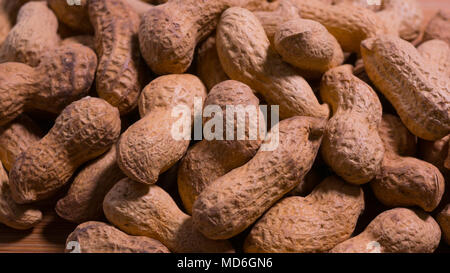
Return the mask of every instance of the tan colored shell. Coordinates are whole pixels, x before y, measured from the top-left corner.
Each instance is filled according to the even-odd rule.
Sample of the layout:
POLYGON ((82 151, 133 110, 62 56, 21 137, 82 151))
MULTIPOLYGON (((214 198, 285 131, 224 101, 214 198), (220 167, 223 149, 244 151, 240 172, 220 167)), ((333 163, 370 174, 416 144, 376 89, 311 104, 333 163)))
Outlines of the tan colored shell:
POLYGON ((431 216, 421 211, 402 208, 395 208, 384 212, 378 215, 367 227, 361 234, 341 243, 332 249, 331 252, 336 253, 366 253, 370 252, 393 253, 432 253, 438 247, 441 236, 441 232, 437 223, 431 216))
POLYGON ((8 176, 3 168, 3 167, 0 161, 0 222, 12 228, 22 230, 29 229, 33 227, 39 223, 42 219, 42 215, 41 211, 32 208, 26 205, 19 205, 14 202, 12 198, 8 180, 8 176))
POLYGON ((9 15, 7 8, 6 10, 6 5, 5 3, 9 0, 0 0, 0 48, 3 42, 6 38, 12 27, 12 24, 9 15))
POLYGON ((34 121, 24 114, 22 114, 15 120, 7 125, 0 127, 0 160, 3 164, 6 170, 10 170, 14 162, 18 155, 25 151, 29 146, 37 142, 44 135, 38 125, 34 123, 34 121))
POLYGON ((441 10, 433 17, 426 27, 423 39, 425 41, 435 39, 439 39, 445 41, 449 46, 450 44, 450 34, 448 30, 450 27, 450 11, 441 10))
MULTIPOLYGON (((245 133, 245 140, 236 140, 236 136, 237 126, 236 122, 230 125, 234 126, 235 140, 210 140, 205 139, 192 146, 182 160, 178 170, 178 191, 188 214, 192 214, 192 206, 198 195, 210 184, 215 180, 235 168, 242 166, 255 155, 261 143, 261 137, 256 140, 249 140, 250 126, 259 129, 259 124, 258 119, 262 117, 262 111, 256 114, 246 118, 245 133)), ((205 106, 214 105, 220 106, 223 112, 223 117, 226 117, 226 106, 241 106, 245 107, 250 106, 259 107, 259 100, 253 94, 252 90, 246 85, 236 81, 229 80, 218 84, 211 90, 206 99, 205 106)), ((227 124, 223 124, 224 139, 227 129, 227 124)))
POLYGON ((344 54, 338 42, 327 30, 323 25, 315 21, 304 19, 298 19, 284 22, 277 29, 274 38, 274 46, 278 53, 282 56, 283 60, 298 68, 311 74, 318 78, 327 71, 332 68, 342 64, 344 61, 344 54))
POLYGON ((292 4, 291 0, 281 0, 273 3, 277 4, 277 8, 272 11, 257 11, 253 12, 258 19, 262 25, 268 38, 272 45, 274 45, 274 37, 277 30, 280 25, 286 22, 291 20, 300 19, 299 12, 296 6, 292 4))
POLYGON ((183 156, 187 149, 190 141, 185 139, 177 140, 172 134, 172 127, 180 117, 171 115, 175 106, 184 105, 190 109, 191 113, 191 124, 193 124, 194 98, 197 97, 203 102, 206 96, 206 89, 201 81, 195 76, 188 74, 173 74, 171 75, 161 76, 157 78, 144 88, 139 101, 139 110, 141 115, 141 119, 129 127, 122 135, 118 144, 118 162, 119 166, 126 175, 136 181, 147 184, 152 184, 156 183, 159 175, 170 168, 183 156))
POLYGON ((162 244, 156 240, 142 236, 131 236, 105 223, 99 222, 91 221, 80 224, 76 228, 68 237, 66 242, 66 252, 70 252, 73 250, 67 249, 70 245, 70 242, 77 242, 80 247, 79 251, 82 253, 169 253, 170 251, 162 244))
POLYGON ((274 253, 285 252, 303 253, 308 252, 326 252, 338 244, 350 238, 355 228, 359 216, 364 209, 364 194, 360 187, 347 184, 343 181, 335 177, 328 177, 314 189, 312 193, 305 198, 296 196, 284 198, 269 210, 255 225, 246 239, 244 246, 244 252, 274 253))
POLYGON ((105 197, 103 208, 106 216, 110 222, 128 234, 145 236, 156 239, 168 247, 171 251, 180 253, 193 252, 234 252, 229 242, 225 241, 217 241, 211 240, 205 237, 193 227, 191 217, 182 212, 177 206, 169 194, 159 187, 155 185, 147 185, 135 182, 128 178, 125 178, 117 183, 105 197))
POLYGON ((204 39, 213 32, 216 27, 223 10, 230 6, 227 0, 206 1, 190 0, 171 0, 164 4, 156 6, 143 15, 139 31, 139 36, 140 48, 143 56, 152 71, 158 74, 169 74, 184 73, 190 65, 193 59, 195 48, 198 42, 204 39))
POLYGON ((389 27, 396 30, 401 38, 410 41, 417 39, 421 33, 422 25, 424 17, 423 12, 421 6, 417 0, 383 0, 381 10, 377 14, 389 27))
POLYGON ((405 125, 414 135, 427 140, 437 140, 450 133, 450 85, 447 77, 441 77, 437 67, 430 65, 410 43, 394 36, 381 36, 364 40, 361 45, 362 54, 367 74, 375 85, 393 105, 405 125))
POLYGON ((421 6, 417 0, 381 0, 380 6, 371 4, 366 0, 339 0, 334 3, 340 4, 344 3, 353 5, 359 7, 369 9, 378 13, 376 13, 389 28, 398 33, 401 38, 410 41, 412 41, 419 37, 421 31, 423 19, 423 12, 421 6))
POLYGON ((212 183, 199 195, 193 206, 193 222, 195 227, 207 237, 213 239, 227 239, 239 234, 253 223, 268 209, 276 202, 300 183, 304 176, 310 169, 318 152, 325 124, 325 120, 309 117, 293 117, 282 121, 276 125, 279 129, 279 134, 272 128, 268 135, 267 139, 279 138, 278 145, 273 151, 259 150, 255 156, 246 164, 229 172, 212 183))
POLYGON ((231 79, 240 81, 244 83, 261 94, 268 103, 280 106, 280 118, 282 119, 298 115, 327 118, 329 114, 329 110, 328 106, 319 104, 309 84, 300 76, 296 72, 292 67, 284 62, 279 55, 270 48, 270 43, 264 30, 258 19, 249 11, 245 9, 234 7, 223 12, 220 22, 218 26, 216 39, 219 57, 224 70, 231 79))
POLYGON ((449 246, 450 244, 450 204, 447 204, 443 210, 437 215, 437 220, 441 228, 443 237, 445 241, 449 246))
POLYGON ((446 167, 445 164, 446 159, 449 157, 449 145, 450 135, 448 135, 443 138, 433 142, 429 141, 425 141, 421 140, 419 143, 420 158, 427 162, 431 163, 435 166, 445 175, 445 173, 450 174, 450 172, 446 169, 450 169, 450 167, 446 167))
POLYGON ((391 31, 379 17, 373 12, 369 10, 360 8, 349 4, 345 4, 333 6, 324 4, 319 1, 297 0, 290 0, 299 8, 300 16, 304 19, 308 19, 316 21, 325 26, 328 30, 337 40, 345 52, 360 52, 360 42, 368 38, 387 33, 391 31))
POLYGON ((0 62, 19 62, 27 64, 34 67, 39 64, 43 54, 56 48, 60 41, 57 31, 58 27, 58 22, 56 17, 43 0, 39 2, 30 2, 24 5, 20 10, 17 18, 17 22, 11 30, 0 48, 0 62))
POLYGON ((17 158, 10 173, 10 187, 15 202, 22 204, 42 200, 53 195, 66 184, 77 168, 84 163, 97 157, 108 150, 118 139, 121 125, 118 110, 99 98, 86 97, 67 106, 56 120, 54 125, 47 135, 38 142, 31 146, 17 158))
POLYGON ((141 91, 143 87, 144 68, 139 49, 139 44, 137 35, 140 19, 138 14, 125 3, 119 0, 89 0, 89 16, 95 30, 96 50, 99 60, 96 77, 96 88, 99 96, 114 106, 118 107, 121 115, 128 113, 135 108, 141 91))
POLYGON ((424 161, 411 157, 404 157, 402 151, 406 139, 410 138, 409 133, 396 116, 388 115, 383 115, 383 119, 379 129, 379 132, 385 146, 386 152, 379 172, 371 183, 372 190, 379 201, 388 206, 394 207, 401 206, 413 206, 417 205, 426 211, 432 211, 437 207, 443 195, 445 187, 444 179, 442 175, 436 167, 424 161))
POLYGON ((58 215, 64 219, 72 222, 81 223, 87 221, 100 219, 103 215, 103 201, 104 197, 115 184, 125 176, 117 165, 116 159, 117 159, 116 147, 114 144, 109 151, 85 167, 75 178, 66 196, 60 199, 57 203, 55 209, 58 215))
POLYGON ((422 55, 424 59, 431 63, 432 66, 437 66, 439 72, 448 77, 450 81, 450 45, 445 42, 441 40, 430 40, 423 43, 417 48, 418 52, 422 55))
POLYGON ((202 42, 200 45, 197 53, 196 70, 198 76, 206 86, 209 91, 217 84, 230 79, 228 77, 223 69, 219 59, 217 51, 215 33, 202 42))
POLYGON ((93 28, 89 20, 88 9, 88 0, 82 0, 76 5, 69 5, 67 0, 47 0, 48 5, 53 11, 59 20, 66 25, 72 29, 81 33, 90 34, 94 32, 93 28))
POLYGON ((54 113, 59 113, 70 103, 87 95, 94 79, 97 60, 95 53, 87 47, 77 44, 69 44, 57 48, 45 53, 42 57, 40 65, 36 69, 21 63, 6 63, 0 64, 0 125, 4 125, 13 120, 26 110, 36 109, 54 113))
POLYGON ((123 0, 140 16, 142 16, 153 7, 153 5, 146 3, 144 2, 146 1, 138 0, 123 0))
POLYGON ((378 127, 381 121, 382 115, 382 107, 377 95, 370 86, 352 74, 352 65, 344 65, 332 69, 325 73, 322 79, 320 90, 320 94, 323 101, 331 105, 334 114, 327 124, 322 143, 321 150, 322 156, 325 162, 340 176, 348 182, 355 184, 361 184, 369 182, 376 174, 379 170, 384 153, 384 148, 383 143, 378 133, 378 127))

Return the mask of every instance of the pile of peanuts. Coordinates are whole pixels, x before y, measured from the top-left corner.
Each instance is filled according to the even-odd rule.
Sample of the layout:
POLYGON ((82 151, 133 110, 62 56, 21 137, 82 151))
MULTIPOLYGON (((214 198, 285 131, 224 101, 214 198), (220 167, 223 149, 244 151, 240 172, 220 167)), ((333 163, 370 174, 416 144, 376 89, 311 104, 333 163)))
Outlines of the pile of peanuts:
MULTIPOLYGON (((80 225, 66 238, 68 247, 77 242, 80 252, 250 252, 254 253, 295 252, 434 252, 440 244, 450 244, 450 190, 444 185, 450 174, 450 14, 443 11, 436 15, 424 29, 423 12, 416 0, 382 0, 380 6, 366 0, 159 0, 49 0, 45 1, 0 0, 0 223, 19 230, 31 229, 42 220, 41 201, 54 200, 55 210, 61 218, 80 225), (279 122, 255 139, 249 138, 250 126, 267 126, 265 122, 245 126, 245 140, 174 139, 172 130, 179 117, 173 115, 173 108, 182 104, 194 113, 196 97, 206 106, 215 105, 226 112, 227 106, 279 106, 279 122), (279 142, 275 149, 264 150, 261 145, 274 138, 279 142), (376 212, 372 218, 362 217, 369 211, 376 212)), ((188 134, 193 133, 195 117, 192 113, 188 134)), ((225 123, 226 130, 237 131, 236 124, 225 123)), ((203 126, 212 119, 203 118, 203 126)))

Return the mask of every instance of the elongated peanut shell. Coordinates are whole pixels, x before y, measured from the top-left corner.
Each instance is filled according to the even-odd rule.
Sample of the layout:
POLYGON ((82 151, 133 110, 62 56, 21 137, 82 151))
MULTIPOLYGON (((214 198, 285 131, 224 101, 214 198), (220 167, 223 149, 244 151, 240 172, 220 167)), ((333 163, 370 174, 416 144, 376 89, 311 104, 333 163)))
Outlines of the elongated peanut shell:
POLYGON ((41 62, 38 67, 33 68, 21 63, 10 62, 0 64, 0 125, 4 125, 13 120, 22 113, 27 110, 35 109, 58 114, 68 105, 72 102, 78 100, 87 95, 94 79, 97 62, 97 58, 94 52, 88 47, 75 43, 70 43, 47 52, 42 55, 41 62))
POLYGON ((126 175, 136 181, 147 184, 153 184, 157 181, 159 174, 167 170, 172 166, 183 156, 187 149, 189 144, 189 139, 179 138, 173 133, 178 131, 177 122, 185 118, 189 118, 188 126, 186 135, 190 136, 194 113, 194 99, 198 98, 202 103, 206 96, 206 89, 201 81, 195 76, 187 74, 174 74, 159 77, 146 86, 142 93, 139 104, 139 108, 142 118, 127 129, 122 135, 118 144, 118 162, 119 166, 126 175), (187 116, 178 117, 179 113, 173 116, 172 110, 182 107, 190 111, 187 116))
POLYGON ((240 81, 244 83, 261 94, 268 103, 280 106, 280 116, 282 119, 298 115, 327 118, 329 113, 328 105, 320 105, 311 88, 307 82, 300 76, 296 72, 291 66, 283 62, 279 55, 270 48, 270 43, 265 32, 263 27, 255 15, 245 9, 235 7, 227 10, 223 13, 217 29, 217 34, 216 38, 218 53, 220 60, 224 70, 231 79, 240 81))
POLYGON ((217 241, 211 240, 205 237, 193 227, 191 217, 182 212, 177 206, 169 194, 159 187, 155 185, 147 185, 135 182, 126 177, 115 185, 105 198, 104 203, 104 212, 109 221, 122 230, 129 234, 149 237, 158 240, 174 252, 182 253, 189 252, 233 252, 231 245, 226 241, 217 241))
POLYGON ((22 230, 29 229, 33 227, 39 223, 42 219, 42 215, 41 211, 32 208, 26 205, 20 205, 16 204, 12 198, 8 178, 8 176, 3 168, 3 167, 0 161, 0 222, 12 228, 22 230))
POLYGON ((426 211, 432 211, 437 207, 444 193, 445 185, 443 176, 437 168, 430 163, 411 157, 404 157, 396 151, 404 150, 398 146, 402 146, 401 139, 408 139, 409 132, 403 126, 399 118, 391 115, 384 115, 379 129, 380 135, 384 143, 386 151, 379 171, 371 183, 372 190, 379 201, 388 206, 394 207, 401 206, 419 206, 426 211))
POLYGON ((192 206, 198 195, 211 183, 216 179, 235 168, 242 166, 255 155, 261 143, 262 137, 255 135, 254 140, 250 139, 251 129, 259 130, 260 123, 259 120, 262 116, 262 112, 259 111, 259 101, 254 95, 251 89, 245 84, 233 80, 229 80, 218 84, 211 90, 206 99, 205 104, 205 109, 209 106, 218 106, 222 109, 223 117, 226 118, 227 114, 227 110, 232 111, 231 106, 242 107, 253 107, 254 112, 244 113, 245 124, 237 124, 237 118, 234 118, 235 123, 229 123, 223 122, 223 140, 210 140, 204 139, 190 148, 185 156, 182 160, 178 170, 178 191, 185 207, 188 213, 192 213, 192 206), (239 126, 245 126, 244 131, 244 135, 245 139, 238 139, 237 132, 239 126), (230 126, 234 134, 234 139, 226 139, 226 131, 230 129, 230 126))
POLYGON ((244 230, 254 222, 277 201, 296 186, 310 169, 317 154, 325 124, 322 119, 307 117, 293 117, 282 121, 271 130, 268 136, 268 140, 277 138, 278 143, 273 151, 265 151, 260 149, 254 157, 246 164, 229 172, 212 183, 199 195, 193 206, 193 222, 196 228, 206 236, 213 239, 223 239, 230 238, 244 230))
POLYGON ((122 115, 127 113, 134 109, 137 104, 138 99, 143 86, 144 69, 139 50, 139 43, 137 35, 140 19, 138 14, 127 4, 119 0, 91 0, 89 3, 89 17, 93 25, 95 31, 96 51, 99 58, 99 64, 97 69, 96 86, 99 96, 118 108, 122 115))
MULTIPOLYGON (((90 221, 78 225, 74 231, 67 237, 66 245, 68 245, 72 242, 77 242, 79 245, 81 253, 169 253, 169 250, 162 244, 158 241, 144 236, 131 236, 107 224, 100 222, 90 221)), ((69 249, 66 248, 66 252, 70 252, 69 249)))
POLYGON ((308 19, 316 21, 324 25, 327 29, 337 40, 345 52, 360 52, 360 43, 365 39, 379 35, 389 33, 390 29, 386 25, 374 12, 347 4, 333 6, 324 4, 319 1, 297 0, 291 0, 297 7, 299 9, 300 15, 303 19, 308 19))
POLYGON ((10 185, 14 201, 21 204, 35 202, 50 197, 65 185, 78 167, 85 162, 94 158, 107 151, 118 138, 120 133, 120 119, 118 110, 110 105, 104 100, 97 98, 86 97, 69 105, 57 118, 54 125, 47 135, 38 142, 31 146, 17 158, 10 173, 10 185))
POLYGON ((437 66, 439 72, 448 77, 450 81, 450 44, 447 43, 441 40, 433 39, 435 40, 430 40, 423 43, 417 48, 418 51, 423 57, 426 60, 433 66, 437 66))
POLYGON ((198 76, 206 86, 209 91, 217 84, 224 81, 229 80, 229 78, 223 69, 218 56, 216 44, 216 36, 214 32, 210 37, 207 38, 204 42, 200 44, 197 54, 197 58, 196 71, 198 76))
POLYGON ((432 253, 438 247, 441 236, 441 232, 439 226, 433 218, 422 211, 403 208, 395 208, 384 212, 378 215, 367 227, 361 234, 341 243, 332 249, 331 252, 336 253, 366 253, 370 252, 393 253, 432 253))
POLYGON ((319 76, 332 68, 342 64, 344 60, 344 54, 338 42, 327 30, 323 25, 315 21, 304 19, 297 19, 288 21, 280 25, 276 30, 274 37, 274 45, 276 50, 283 58, 283 60, 294 66, 311 73, 317 74, 319 76))
POLYGON ((316 187, 311 194, 304 198, 295 196, 283 199, 273 207, 258 221, 245 241, 244 252, 272 253, 277 252, 322 252, 327 251, 350 237, 354 230, 359 216, 364 208, 364 196, 361 187, 349 185, 335 177, 329 177, 316 187))
POLYGON ((437 140, 450 133, 450 86, 447 77, 441 77, 436 67, 429 64, 411 44, 397 37, 391 36, 380 36, 375 38, 367 39, 361 45, 362 54, 367 74, 375 85, 393 105, 405 125, 414 135, 427 140, 437 140))
POLYGON ((24 5, 20 10, 17 18, 17 22, 11 30, 0 48, 0 62, 19 62, 27 64, 34 67, 40 63, 40 58, 44 53, 52 50, 57 47, 60 40, 57 33, 58 25, 57 19, 53 12, 49 9, 43 0, 38 2, 31 2, 24 5))
POLYGON ((143 15, 139 31, 139 40, 141 52, 149 67, 157 74, 171 74, 184 73, 190 65, 193 59, 195 47, 198 42, 206 38, 216 27, 221 14, 229 5, 228 1, 223 0, 209 1, 187 0, 172 0, 164 4, 156 6, 143 15))
POLYGON ((322 156, 326 163, 340 176, 348 182, 356 184, 361 184, 369 182, 379 171, 384 152, 384 147, 381 139, 378 133, 378 127, 381 121, 382 113, 382 109, 381 104, 376 94, 370 86, 352 74, 352 66, 348 65, 344 65, 332 69, 325 73, 322 79, 320 90, 320 94, 323 101, 331 105, 333 112, 333 117, 328 121, 321 147, 322 156))
POLYGON ((62 198, 57 202, 55 210, 60 217, 72 222, 80 223, 92 220, 99 220, 103 215, 103 201, 105 196, 114 185, 125 176, 117 164, 117 156, 116 147, 114 144, 109 151, 85 167, 75 178, 66 196, 62 198))

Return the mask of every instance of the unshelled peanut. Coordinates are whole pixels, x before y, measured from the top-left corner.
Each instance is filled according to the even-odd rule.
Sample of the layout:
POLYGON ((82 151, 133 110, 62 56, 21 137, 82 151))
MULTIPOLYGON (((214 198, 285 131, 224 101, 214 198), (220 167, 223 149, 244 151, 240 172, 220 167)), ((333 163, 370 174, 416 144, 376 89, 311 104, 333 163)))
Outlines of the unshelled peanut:
POLYGON ((421 211, 402 208, 395 208, 384 212, 377 216, 367 227, 361 234, 341 243, 332 249, 331 252, 336 253, 366 253, 370 252, 393 253, 421 253, 419 252, 428 253, 434 252, 438 245, 441 237, 441 232, 439 226, 432 217, 421 211))
POLYGON ((264 252, 268 253, 279 252, 325 252, 349 238, 354 230, 359 216, 364 209, 364 198, 362 188, 350 185, 335 177, 328 177, 314 189, 312 193, 304 198, 299 196, 287 197, 276 204, 255 224, 245 242, 244 252, 264 252))
POLYGON ((10 183, 12 195, 15 202, 22 204, 42 200, 53 195, 66 184, 77 168, 82 164, 106 152, 118 139, 121 125, 118 110, 110 105, 104 100, 97 98, 86 97, 67 106, 57 118, 53 127, 42 139, 30 147, 17 158, 10 173, 10 183))
POLYGON ((82 253, 169 253, 169 250, 162 244, 158 241, 144 236, 131 236, 105 223, 100 222, 90 221, 79 225, 67 238, 66 246, 66 252, 70 252, 69 246, 71 242, 75 242, 79 244, 79 249, 76 250, 82 253))
POLYGON ((154 185, 147 185, 133 181, 129 178, 125 178, 117 183, 105 197, 103 208, 107 219, 116 226, 127 233, 133 235, 146 236, 158 240, 174 252, 235 252, 228 241, 217 241, 206 238, 200 232, 196 230, 192 224, 192 218, 181 211, 177 206, 170 195, 158 186, 154 185))
POLYGON ((226 10, 222 15, 217 30, 217 36, 216 40, 219 57, 224 70, 231 79, 240 81, 244 83, 261 94, 268 103, 280 106, 280 116, 282 119, 298 115, 327 118, 329 114, 329 110, 328 106, 319 104, 311 88, 304 78, 298 75, 292 67, 284 62, 278 54, 271 49, 269 41, 263 27, 255 15, 243 8, 234 7, 226 10))
POLYGON ((266 140, 278 139, 278 144, 273 151, 265 151, 260 149, 248 163, 231 171, 217 179, 204 189, 195 202, 193 208, 193 222, 196 228, 206 236, 213 239, 225 239, 233 237, 251 225, 268 209, 277 201, 299 184, 303 177, 310 169, 319 149, 325 124, 323 119, 309 117, 294 117, 280 121, 269 133, 266 140))

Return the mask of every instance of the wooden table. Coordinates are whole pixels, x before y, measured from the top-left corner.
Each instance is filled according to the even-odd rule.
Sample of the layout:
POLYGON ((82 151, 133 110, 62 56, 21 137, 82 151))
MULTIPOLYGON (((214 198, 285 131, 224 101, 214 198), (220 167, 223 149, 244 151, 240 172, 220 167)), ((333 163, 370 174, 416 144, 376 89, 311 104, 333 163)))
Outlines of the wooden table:
MULTIPOLYGON (((44 207, 43 211, 44 217, 43 221, 36 227, 32 230, 26 231, 19 231, 12 229, 0 224, 0 252, 30 252, 34 253, 41 252, 63 252, 66 238, 74 229, 76 225, 68 222, 58 217, 54 211, 53 206, 48 205, 44 207)), ((425 23, 440 9, 450 9, 450 1, 446 0, 420 0, 425 12, 425 23)), ((438 252, 449 252, 449 248, 446 246, 441 246, 438 252)))

